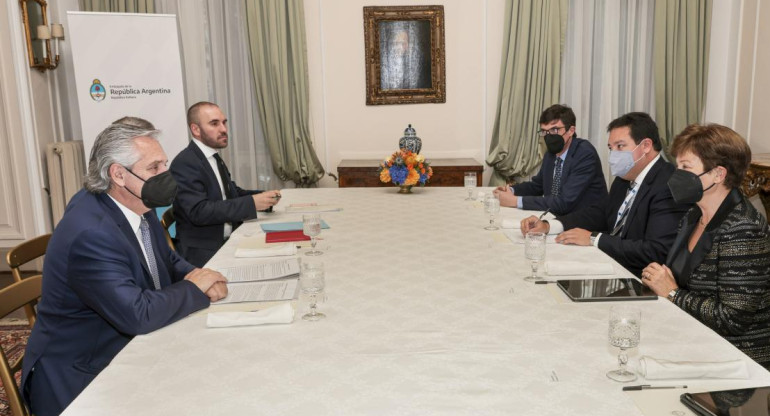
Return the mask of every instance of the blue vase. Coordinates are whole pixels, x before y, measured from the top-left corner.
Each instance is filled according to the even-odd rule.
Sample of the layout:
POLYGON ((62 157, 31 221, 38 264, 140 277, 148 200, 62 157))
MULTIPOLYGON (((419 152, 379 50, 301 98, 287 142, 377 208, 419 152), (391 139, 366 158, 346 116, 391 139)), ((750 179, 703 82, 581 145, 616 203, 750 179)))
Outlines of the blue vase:
POLYGON ((419 154, 421 147, 421 139, 416 136, 416 130, 409 124, 405 130, 404 135, 399 141, 399 148, 402 149, 411 151, 416 154, 419 154))

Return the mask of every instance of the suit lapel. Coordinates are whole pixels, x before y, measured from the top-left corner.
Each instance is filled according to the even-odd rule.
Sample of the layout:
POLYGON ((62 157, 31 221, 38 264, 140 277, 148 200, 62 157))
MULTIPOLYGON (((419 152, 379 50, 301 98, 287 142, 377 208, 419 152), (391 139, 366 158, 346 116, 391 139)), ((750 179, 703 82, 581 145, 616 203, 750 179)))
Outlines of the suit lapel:
POLYGON ((97 197, 105 208, 106 211, 111 217, 123 235, 130 246, 134 249, 135 255, 137 255, 143 268, 145 280, 145 287, 150 288, 154 287, 150 271, 141 248, 138 241, 134 230, 132 230, 128 221, 124 215, 108 195, 104 194, 96 194, 97 197))
POLYGON ((650 169, 635 196, 626 220, 626 224, 623 228, 621 235, 625 236, 634 220, 636 214, 642 204, 640 202, 644 200, 651 189, 651 187, 654 182, 657 175, 660 171, 662 166, 661 163, 667 163, 661 156, 650 169))
POLYGON ((201 167, 205 175, 209 182, 206 186, 206 190, 210 197, 213 198, 224 199, 220 189, 220 186, 215 174, 208 160, 198 146, 191 140, 188 146, 200 161, 201 167))

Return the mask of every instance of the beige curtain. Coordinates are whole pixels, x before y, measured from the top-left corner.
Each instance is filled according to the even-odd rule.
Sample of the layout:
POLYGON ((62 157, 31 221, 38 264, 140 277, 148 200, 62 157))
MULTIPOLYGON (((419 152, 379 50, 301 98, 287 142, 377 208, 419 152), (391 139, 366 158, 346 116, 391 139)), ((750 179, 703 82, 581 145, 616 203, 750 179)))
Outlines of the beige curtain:
POLYGON ((545 0, 541 1, 519 0, 508 0, 506 4, 503 52, 497 113, 486 163, 495 169, 488 185, 499 185, 511 181, 514 176, 523 176, 533 171, 541 162, 543 151, 536 133, 540 114, 547 107, 558 102, 559 96, 561 59, 567 20, 568 0, 545 0))
POLYGON ((94 12, 110 12, 133 13, 155 13, 155 9, 154 0, 79 0, 80 10, 94 12))
POLYGON ((687 125, 701 121, 706 95, 710 25, 711 20, 712 0, 656 0, 655 6, 653 58, 654 62, 656 121, 659 127, 663 146, 666 150, 674 137, 687 125))
POLYGON ((248 37, 251 53, 251 65, 255 81, 258 108, 265 136, 272 159, 274 171, 281 179, 294 181, 297 186, 305 187, 314 184, 324 175, 324 171, 313 147, 309 126, 309 99, 303 0, 246 0, 246 10, 248 37))

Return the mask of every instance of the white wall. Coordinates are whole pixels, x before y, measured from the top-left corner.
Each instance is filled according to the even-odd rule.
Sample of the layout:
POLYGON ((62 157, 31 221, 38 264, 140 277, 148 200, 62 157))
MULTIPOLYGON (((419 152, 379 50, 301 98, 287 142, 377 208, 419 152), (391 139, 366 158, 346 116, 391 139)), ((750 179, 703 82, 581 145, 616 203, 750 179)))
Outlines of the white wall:
MULTIPOLYGON (((415 1, 408 4, 444 5, 445 18, 446 74, 446 104, 414 104, 367 106, 365 102, 365 84, 363 7, 373 5, 369 0, 305 0, 306 27, 308 42, 308 60, 311 95, 310 110, 315 147, 327 171, 336 174, 336 167, 342 159, 353 158, 383 159, 398 148, 398 141, 408 124, 412 124, 423 141, 422 152, 427 158, 472 157, 482 164, 486 157, 487 141, 494 121, 501 48, 503 0, 469 1, 465 0, 415 1)), ((377 1, 376 6, 403 5, 400 0, 377 1)), ((335 186, 334 180, 326 176, 322 181, 321 186, 335 186)), ((484 174, 486 182, 489 176, 488 167, 484 174)))

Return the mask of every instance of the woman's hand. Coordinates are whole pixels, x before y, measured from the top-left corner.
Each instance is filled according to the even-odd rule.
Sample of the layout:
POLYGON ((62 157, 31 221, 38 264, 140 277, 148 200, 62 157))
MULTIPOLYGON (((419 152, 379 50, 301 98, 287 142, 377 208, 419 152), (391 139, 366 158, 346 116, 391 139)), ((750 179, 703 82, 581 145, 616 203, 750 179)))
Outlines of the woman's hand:
POLYGON ((670 269, 666 265, 662 265, 653 262, 643 269, 641 276, 643 283, 649 287, 659 296, 665 297, 673 290, 679 288, 670 269))

